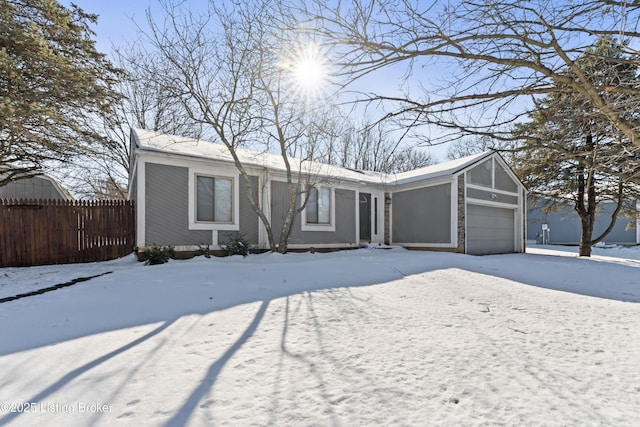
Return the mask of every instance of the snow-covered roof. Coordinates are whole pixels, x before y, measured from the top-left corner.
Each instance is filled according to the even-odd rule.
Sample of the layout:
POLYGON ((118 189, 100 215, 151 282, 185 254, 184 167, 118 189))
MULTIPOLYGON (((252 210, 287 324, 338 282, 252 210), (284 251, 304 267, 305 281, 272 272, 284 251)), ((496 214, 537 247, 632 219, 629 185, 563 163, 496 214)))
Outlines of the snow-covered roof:
MULTIPOLYGON (((233 163, 233 158, 225 145, 208 141, 154 132, 146 130, 134 129, 132 133, 136 140, 136 146, 143 150, 190 156, 200 158, 204 158, 233 163)), ((292 170, 300 170, 304 172, 322 176, 337 176, 343 179, 354 181, 362 181, 366 183, 379 183, 381 179, 354 170, 317 162, 305 161, 294 158, 289 159, 292 170)), ((237 148, 236 153, 242 164, 268 168, 270 170, 287 171, 282 156, 275 154, 237 148)))
MULTIPOLYGON (((358 182, 365 184, 393 184, 400 185, 454 174, 463 170, 491 155, 492 151, 485 152, 430 166, 419 168, 411 171, 395 174, 387 174, 365 171, 360 171, 317 162, 303 161, 293 158, 289 159, 293 170, 298 170, 323 176, 334 176, 346 180, 358 182)), ((137 148, 142 150, 217 160, 233 163, 233 159, 226 146, 222 144, 207 141, 138 129, 133 129, 132 132, 137 148)), ((242 164, 263 167, 273 170, 285 171, 286 169, 282 156, 275 154, 237 148, 236 152, 242 164)))
POLYGON ((481 153, 468 156, 442 163, 415 169, 410 171, 399 173, 392 176, 396 184, 406 184, 420 180, 431 179, 454 174, 463 170, 473 165, 490 156, 493 152, 489 150, 481 153))

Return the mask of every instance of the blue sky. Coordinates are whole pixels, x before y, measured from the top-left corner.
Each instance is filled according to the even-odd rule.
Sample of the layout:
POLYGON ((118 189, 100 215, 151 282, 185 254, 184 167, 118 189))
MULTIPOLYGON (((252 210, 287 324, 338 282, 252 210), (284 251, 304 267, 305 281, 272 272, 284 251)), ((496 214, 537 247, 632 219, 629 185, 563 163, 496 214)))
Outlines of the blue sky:
MULTIPOLYGON (((138 27, 146 28, 146 13, 149 8, 156 17, 161 16, 161 7, 158 0, 57 0, 63 5, 67 7, 74 3, 86 12, 98 15, 98 24, 93 27, 98 50, 104 53, 110 54, 113 45, 122 46, 132 42, 138 39, 138 27)), ((210 0, 187 0, 190 9, 206 8, 210 0)))
MULTIPOLYGON (((140 28, 147 29, 146 13, 150 8, 155 18, 161 19, 162 14, 159 0, 58 0, 62 5, 69 7, 71 3, 75 3, 86 12, 98 15, 98 24, 93 27, 97 48, 102 53, 110 54, 113 46, 122 47, 128 45, 139 38, 140 28)), ((404 67, 401 65, 392 69, 386 69, 369 76, 350 88, 366 92, 375 91, 381 93, 398 95, 398 86, 401 82, 404 67)), ((186 0, 189 8, 206 10, 209 0, 186 0)), ((443 161, 446 151, 440 145, 429 150, 436 157, 443 161)), ((369 120, 377 120, 382 113, 369 112, 365 114, 369 120)), ((421 83, 428 86, 430 76, 423 74, 421 83)))
MULTIPOLYGON (((146 22, 146 10, 151 4, 157 7, 158 2, 154 0, 69 0, 60 0, 60 3, 67 7, 73 2, 88 13, 93 13, 99 15, 98 25, 93 27, 96 34, 96 39, 98 50, 104 53, 110 53, 112 45, 122 45, 137 39, 137 29, 134 22, 143 27, 146 22)), ((204 4, 208 0, 202 0, 204 4)))

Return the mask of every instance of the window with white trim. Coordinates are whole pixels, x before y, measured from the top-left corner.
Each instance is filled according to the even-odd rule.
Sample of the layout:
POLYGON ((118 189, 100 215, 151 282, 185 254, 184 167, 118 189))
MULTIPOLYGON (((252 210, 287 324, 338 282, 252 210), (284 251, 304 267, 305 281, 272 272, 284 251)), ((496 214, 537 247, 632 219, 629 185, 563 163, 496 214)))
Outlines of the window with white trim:
POLYGON ((196 222, 215 223, 233 223, 233 179, 231 178, 200 175, 196 175, 196 222))
POLYGON ((316 188, 315 187, 310 189, 306 207, 306 224, 319 225, 331 225, 331 188, 322 187, 316 188))

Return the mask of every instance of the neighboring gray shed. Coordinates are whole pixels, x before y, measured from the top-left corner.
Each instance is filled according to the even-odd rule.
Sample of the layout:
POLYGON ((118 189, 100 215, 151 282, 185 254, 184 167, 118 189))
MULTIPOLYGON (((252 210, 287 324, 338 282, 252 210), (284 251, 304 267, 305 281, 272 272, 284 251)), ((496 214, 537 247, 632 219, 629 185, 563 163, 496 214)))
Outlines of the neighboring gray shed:
MULTIPOLYGON (((497 153, 487 152, 464 158, 399 174, 375 174, 289 158, 294 170, 303 170, 316 179, 307 207, 296 217, 289 241, 290 249, 355 248, 364 243, 399 245, 411 249, 450 251, 471 254, 523 252, 525 248, 525 206, 526 190, 497 153)), ((130 198, 136 201, 137 229, 137 246, 172 245, 178 250, 194 250, 204 245, 218 250, 232 232, 240 232, 259 248, 268 248, 266 230, 246 198, 248 188, 224 145, 141 130, 132 130, 132 160, 130 182, 130 198)), ((276 237, 282 226, 289 198, 283 159, 277 155, 238 149, 238 155, 251 178, 251 192, 267 217, 276 237)))
MULTIPOLYGON (((543 225, 546 225, 548 231, 544 232, 545 243, 569 245, 578 245, 581 237, 581 221, 577 213, 569 201, 560 204, 560 208, 548 213, 543 207, 549 204, 548 200, 539 199, 529 205, 527 216, 528 220, 527 239, 532 242, 541 241, 543 234, 543 225)), ((638 219, 627 216, 623 213, 619 213, 613 230, 605 237, 604 242, 613 244, 634 245, 640 243, 640 234, 638 228, 638 219)), ((614 202, 602 203, 597 215, 594 230, 593 237, 598 237, 610 224, 611 216, 615 209, 614 202)), ((635 200, 626 204, 625 210, 638 212, 638 204, 635 200)))
POLYGON ((0 186, 0 198, 33 199, 73 200, 72 196, 54 179, 46 175, 40 175, 32 177, 17 179, 3 186, 0 186))

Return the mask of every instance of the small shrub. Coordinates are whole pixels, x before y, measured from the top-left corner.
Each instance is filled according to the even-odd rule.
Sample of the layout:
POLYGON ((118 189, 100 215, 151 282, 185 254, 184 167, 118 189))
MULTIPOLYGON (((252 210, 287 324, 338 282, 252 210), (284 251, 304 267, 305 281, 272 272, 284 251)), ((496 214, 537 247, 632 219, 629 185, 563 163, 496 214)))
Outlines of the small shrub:
POLYGON ((245 257, 249 254, 251 249, 249 243, 246 238, 241 232, 235 232, 230 234, 226 240, 221 246, 226 252, 227 256, 236 255, 241 255, 245 257))
POLYGON ((267 252, 269 251, 265 249, 261 249, 258 245, 251 245, 249 248, 249 254, 261 254, 267 252))
POLYGON ((141 259, 145 261, 145 265, 155 265, 167 263, 169 259, 174 257, 175 253, 173 246, 153 246, 143 252, 141 259))
POLYGON ((204 246, 198 245, 198 248, 195 252, 195 256, 206 256, 204 257, 209 258, 211 257, 211 253, 209 245, 204 246))

